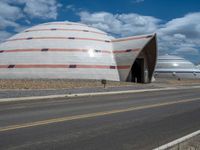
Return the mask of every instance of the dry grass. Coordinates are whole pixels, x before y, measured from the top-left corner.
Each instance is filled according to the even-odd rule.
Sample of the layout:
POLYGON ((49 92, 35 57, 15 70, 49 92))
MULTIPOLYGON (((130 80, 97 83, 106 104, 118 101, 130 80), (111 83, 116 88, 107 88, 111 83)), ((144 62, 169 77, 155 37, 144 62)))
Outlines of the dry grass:
MULTIPOLYGON (((75 88, 92 87, 102 87, 101 81, 95 80, 18 80, 14 79, 12 80, 0 80, 0 89, 56 89, 71 88, 75 88)), ((135 83, 125 82, 121 82, 107 81, 107 86, 121 86, 132 85, 135 83)))

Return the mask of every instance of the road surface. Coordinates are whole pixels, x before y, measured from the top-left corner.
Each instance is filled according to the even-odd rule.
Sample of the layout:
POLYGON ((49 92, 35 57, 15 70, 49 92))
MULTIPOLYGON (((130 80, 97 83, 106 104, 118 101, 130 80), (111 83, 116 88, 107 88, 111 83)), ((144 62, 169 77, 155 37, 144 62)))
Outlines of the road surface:
POLYGON ((0 150, 6 150, 10 149, 15 150, 22 150, 26 149, 31 150, 57 149, 74 150, 133 150, 146 149, 148 150, 169 142, 190 133, 200 129, 200 89, 196 88, 197 89, 183 89, 160 91, 149 92, 129 94, 123 94, 87 97, 54 99, 44 100, 2 103, 0 105, 0 150))

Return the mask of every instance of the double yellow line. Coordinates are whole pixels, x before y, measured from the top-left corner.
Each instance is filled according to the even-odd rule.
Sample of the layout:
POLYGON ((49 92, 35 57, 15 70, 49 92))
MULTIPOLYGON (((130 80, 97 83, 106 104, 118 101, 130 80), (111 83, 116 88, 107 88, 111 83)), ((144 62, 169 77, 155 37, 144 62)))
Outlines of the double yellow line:
POLYGON ((156 104, 152 104, 143 106, 131 107, 123 109, 114 110, 101 112, 91 113, 79 115, 71 116, 62 117, 58 118, 45 120, 32 122, 20 124, 13 125, 2 127, 0 127, 0 132, 8 131, 13 130, 24 128, 32 127, 37 126, 45 125, 49 124, 62 122, 76 120, 80 119, 84 119, 89 118, 102 116, 109 115, 126 112, 140 110, 154 108, 158 107, 171 105, 175 104, 191 102, 200 100, 200 98, 194 98, 190 99, 180 100, 176 101, 166 102, 156 104))

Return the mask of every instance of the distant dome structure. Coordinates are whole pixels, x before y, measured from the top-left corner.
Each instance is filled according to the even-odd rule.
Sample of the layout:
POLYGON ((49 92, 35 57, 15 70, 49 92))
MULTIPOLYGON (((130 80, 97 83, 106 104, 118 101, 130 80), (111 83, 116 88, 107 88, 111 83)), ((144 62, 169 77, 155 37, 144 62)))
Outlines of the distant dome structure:
POLYGON ((0 44, 0 79, 99 79, 97 80, 104 79, 118 81, 143 82, 150 82, 155 68, 156 60, 157 56, 156 35, 154 34, 122 38, 116 39, 97 29, 83 24, 71 22, 48 22, 50 23, 39 24, 13 36, 0 44))
POLYGON ((200 79, 200 70, 197 69, 193 63, 183 58, 178 56, 171 55, 165 54, 167 55, 159 56, 158 57, 157 63, 155 71, 155 77, 173 78, 186 79, 200 79))

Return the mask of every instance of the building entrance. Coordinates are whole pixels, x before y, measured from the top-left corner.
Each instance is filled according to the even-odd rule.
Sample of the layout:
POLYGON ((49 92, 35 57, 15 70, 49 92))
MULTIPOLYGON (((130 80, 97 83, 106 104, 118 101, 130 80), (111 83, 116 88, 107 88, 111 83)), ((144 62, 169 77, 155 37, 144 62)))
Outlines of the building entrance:
POLYGON ((144 59, 142 58, 137 58, 134 63, 131 69, 130 74, 131 77, 129 78, 131 81, 132 82, 140 83, 144 83, 144 59))

